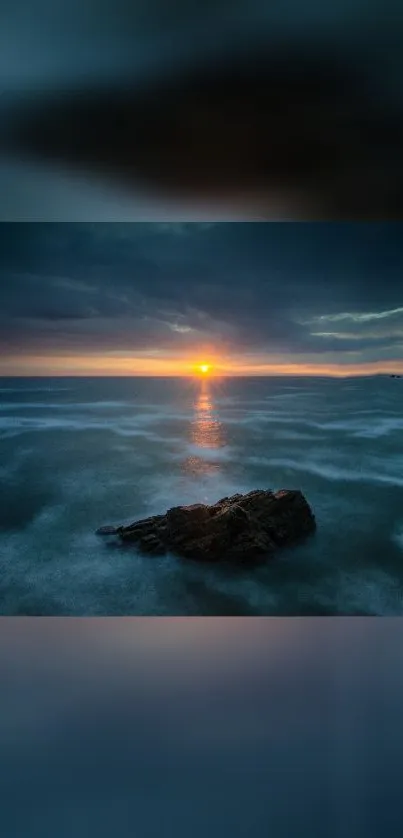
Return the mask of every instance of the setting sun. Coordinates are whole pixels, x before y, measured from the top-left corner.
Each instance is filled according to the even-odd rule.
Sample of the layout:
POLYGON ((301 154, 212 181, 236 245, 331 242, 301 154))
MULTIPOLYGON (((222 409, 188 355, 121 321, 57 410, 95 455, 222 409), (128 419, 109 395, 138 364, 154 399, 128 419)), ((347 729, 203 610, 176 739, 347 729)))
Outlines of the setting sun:
POLYGON ((215 362, 211 361, 204 361, 202 362, 198 361, 194 361, 191 367, 191 374, 196 377, 206 378, 211 376, 215 376, 217 372, 217 366, 215 362))

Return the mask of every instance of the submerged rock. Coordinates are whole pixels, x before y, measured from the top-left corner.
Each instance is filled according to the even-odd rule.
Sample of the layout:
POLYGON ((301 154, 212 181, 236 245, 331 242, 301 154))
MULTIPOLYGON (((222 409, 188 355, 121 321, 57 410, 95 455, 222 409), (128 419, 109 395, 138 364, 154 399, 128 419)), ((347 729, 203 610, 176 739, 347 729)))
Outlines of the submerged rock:
POLYGON ((197 504, 170 508, 165 515, 153 516, 136 522, 128 526, 114 527, 103 527, 98 531, 98 535, 117 535, 122 542, 135 544, 145 553, 156 555, 169 551, 186 558, 209 561, 229 560, 240 561, 251 561, 271 555, 279 548, 293 545, 316 530, 315 516, 300 490, 282 490, 275 493, 268 490, 255 490, 243 495, 239 494, 224 498, 212 505, 197 504))

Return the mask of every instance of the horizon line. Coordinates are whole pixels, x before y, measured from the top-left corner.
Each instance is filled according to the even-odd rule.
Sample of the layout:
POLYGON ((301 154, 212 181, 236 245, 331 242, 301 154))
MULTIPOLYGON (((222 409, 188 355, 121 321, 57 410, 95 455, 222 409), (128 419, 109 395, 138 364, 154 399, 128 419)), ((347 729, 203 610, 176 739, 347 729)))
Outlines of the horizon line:
POLYGON ((257 373, 235 374, 231 373, 211 374, 207 377, 192 373, 184 374, 175 374, 167 373, 163 374, 151 373, 117 374, 106 374, 94 373, 86 374, 81 373, 70 374, 55 374, 47 373, 32 375, 34 374, 0 374, 0 379, 39 379, 96 378, 105 379, 160 378, 190 379, 198 378, 203 381, 226 378, 279 378, 283 377, 292 378, 352 378, 385 376, 390 377, 395 375, 402 376, 403 372, 398 371, 357 372, 337 373, 333 372, 321 373, 299 373, 295 372, 291 373, 257 373))

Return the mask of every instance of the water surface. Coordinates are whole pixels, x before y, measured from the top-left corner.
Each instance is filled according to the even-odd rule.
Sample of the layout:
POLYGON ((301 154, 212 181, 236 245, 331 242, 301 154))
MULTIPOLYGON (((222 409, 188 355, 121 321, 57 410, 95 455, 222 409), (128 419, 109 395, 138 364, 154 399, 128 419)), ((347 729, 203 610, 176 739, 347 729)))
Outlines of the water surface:
POLYGON ((0 379, 0 613, 22 615, 399 615, 403 613, 403 381, 380 376, 344 379, 317 378, 181 379, 0 379), (168 556, 158 559, 111 547, 94 535, 101 524, 128 523, 180 503, 215 502, 222 496, 255 488, 300 488, 317 514, 318 533, 303 545, 283 552, 262 567, 250 569, 196 564, 168 556))

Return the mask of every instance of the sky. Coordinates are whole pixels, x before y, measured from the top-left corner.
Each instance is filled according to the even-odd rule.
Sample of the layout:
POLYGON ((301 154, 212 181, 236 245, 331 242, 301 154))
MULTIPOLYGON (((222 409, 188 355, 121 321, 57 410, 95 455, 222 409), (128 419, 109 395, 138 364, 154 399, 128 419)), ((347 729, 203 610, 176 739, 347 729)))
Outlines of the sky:
POLYGON ((244 222, 90 223, 4 223, 0 225, 0 375, 193 375, 197 365, 208 362, 214 375, 319 374, 360 374, 403 371, 403 300, 402 285, 403 249, 401 222, 371 223, 250 223, 244 222))

